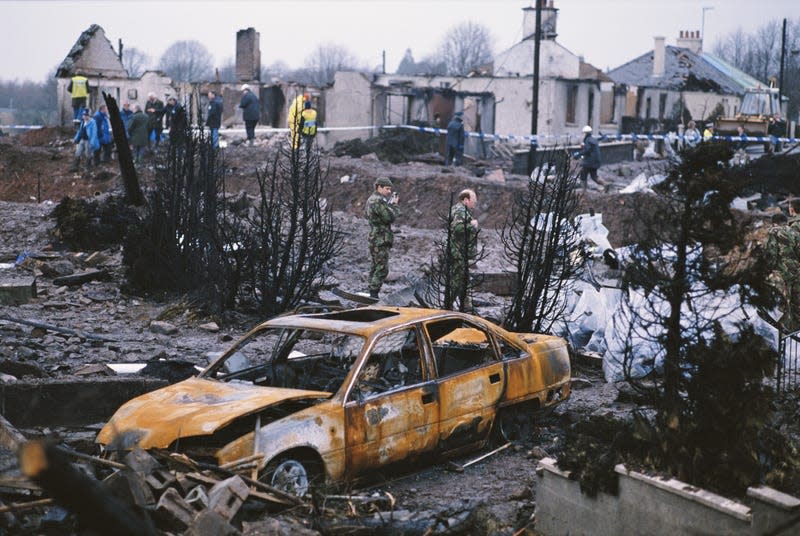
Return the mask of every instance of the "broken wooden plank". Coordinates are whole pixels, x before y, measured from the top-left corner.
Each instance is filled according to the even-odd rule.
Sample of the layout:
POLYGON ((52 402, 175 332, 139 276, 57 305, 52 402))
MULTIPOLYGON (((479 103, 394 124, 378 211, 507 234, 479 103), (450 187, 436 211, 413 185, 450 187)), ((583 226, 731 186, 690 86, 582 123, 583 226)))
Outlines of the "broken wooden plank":
POLYGON ((99 270, 93 269, 82 272, 66 276, 58 277, 53 280, 53 284, 57 286, 77 286, 95 280, 107 279, 110 273, 106 270, 99 270))
POLYGON ((90 340, 95 340, 105 342, 115 342, 115 339, 111 339, 106 337, 68 328, 61 327, 55 325, 22 318, 13 317, 6 315, 0 315, 0 320, 26 325, 47 330, 71 335, 90 340))
POLYGON ((455 472, 462 472, 467 467, 485 459, 507 448, 512 445, 512 442, 509 442, 497 448, 483 454, 463 464, 458 464, 453 461, 448 462, 447 468, 455 472))
POLYGON ((41 493, 41 488, 26 477, 10 475, 0 476, 0 490, 14 490, 27 493, 41 493))
POLYGON ((54 504, 55 500, 49 498, 21 503, 12 503, 0 506, 0 513, 15 512, 19 512, 44 506, 48 506, 54 504))

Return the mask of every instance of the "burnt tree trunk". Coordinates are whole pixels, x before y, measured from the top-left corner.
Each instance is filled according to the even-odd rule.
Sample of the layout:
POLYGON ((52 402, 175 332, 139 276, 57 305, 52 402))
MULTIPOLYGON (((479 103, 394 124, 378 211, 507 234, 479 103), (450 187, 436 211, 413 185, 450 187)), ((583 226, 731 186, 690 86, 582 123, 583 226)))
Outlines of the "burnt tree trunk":
POLYGON ((20 467, 24 475, 30 478, 60 505, 77 515, 81 528, 98 530, 100 534, 108 534, 138 536, 156 536, 158 533, 148 515, 143 512, 137 512, 133 507, 117 498, 102 484, 72 465, 67 455, 55 445, 41 440, 36 440, 22 444, 18 452, 20 467))
POLYGON ((102 94, 109 111, 109 119, 111 123, 115 145, 117 146, 118 159, 126 195, 126 200, 129 204, 140 206, 144 204, 144 197, 142 192, 140 186, 127 137, 116 100, 110 95, 104 92, 102 94))

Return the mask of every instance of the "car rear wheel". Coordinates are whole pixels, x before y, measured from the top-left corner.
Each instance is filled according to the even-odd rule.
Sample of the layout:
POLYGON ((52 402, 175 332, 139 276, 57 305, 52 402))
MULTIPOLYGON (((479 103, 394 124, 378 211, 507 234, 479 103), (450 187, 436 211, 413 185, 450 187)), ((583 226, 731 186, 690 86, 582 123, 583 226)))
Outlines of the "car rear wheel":
POLYGON ((497 415, 494 427, 494 441, 498 444, 502 444, 514 441, 527 440, 531 436, 533 421, 532 416, 526 411, 524 406, 511 406, 513 407, 502 408, 497 415))

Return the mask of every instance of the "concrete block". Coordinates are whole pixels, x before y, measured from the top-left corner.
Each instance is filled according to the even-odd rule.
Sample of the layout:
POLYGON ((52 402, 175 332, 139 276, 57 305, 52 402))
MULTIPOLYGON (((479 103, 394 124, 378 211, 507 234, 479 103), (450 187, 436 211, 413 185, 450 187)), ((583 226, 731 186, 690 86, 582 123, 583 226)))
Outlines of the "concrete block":
POLYGON ((110 490, 112 494, 128 504, 135 504, 141 507, 146 507, 155 503, 155 497, 142 476, 131 470, 120 470, 112 474, 103 480, 103 484, 110 490))
POLYGON ((0 305, 18 305, 26 303, 32 299, 37 297, 36 282, 35 277, 3 276, 0 279, 0 305))
POLYGON ((238 476, 234 476, 215 484, 208 492, 209 510, 214 511, 228 521, 233 518, 249 494, 249 489, 243 480, 238 476))
POLYGON ((165 490, 170 487, 172 487, 177 484, 177 479, 169 470, 162 468, 157 468, 145 476, 145 480, 150 487, 157 493, 165 490))
POLYGON ((132 470, 144 477, 162 466, 151 454, 140 448, 135 448, 124 457, 123 462, 126 465, 132 470))
POLYGON ((209 503, 209 499, 205 489, 203 486, 197 485, 190 490, 184 497, 185 501, 199 511, 208 508, 209 503))
POLYGON ((178 492, 173 488, 168 488, 161 496, 156 507, 156 514, 160 520, 177 530, 184 531, 192 524, 197 514, 193 507, 185 502, 178 492))
POLYGON ((227 522, 223 517, 216 513, 211 511, 205 511, 200 513, 186 531, 183 536, 239 536, 241 533, 227 522))

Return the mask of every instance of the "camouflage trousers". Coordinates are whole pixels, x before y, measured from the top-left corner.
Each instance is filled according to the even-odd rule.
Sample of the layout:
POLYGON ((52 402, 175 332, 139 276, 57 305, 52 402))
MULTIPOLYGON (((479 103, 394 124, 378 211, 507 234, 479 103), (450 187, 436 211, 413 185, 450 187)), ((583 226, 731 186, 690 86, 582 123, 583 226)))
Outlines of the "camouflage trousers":
POLYGON ((370 244, 370 252, 372 260, 371 268, 369 278, 369 292, 379 292, 388 274, 388 266, 390 246, 377 246, 370 244))
POLYGON ((462 296, 466 295, 463 300, 464 310, 472 308, 469 292, 468 283, 469 276, 468 271, 468 262, 459 255, 453 255, 451 259, 450 269, 451 303, 447 304, 447 308, 451 308, 453 302, 457 301, 462 302, 462 296))

